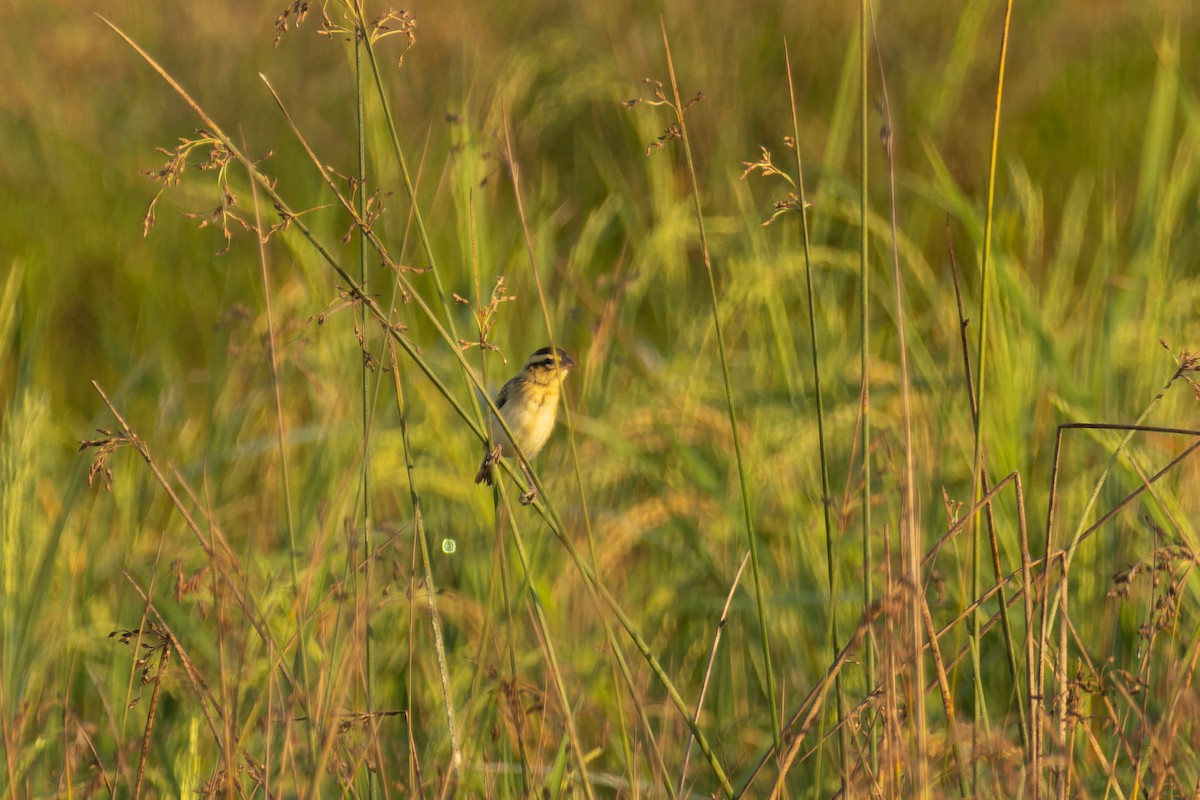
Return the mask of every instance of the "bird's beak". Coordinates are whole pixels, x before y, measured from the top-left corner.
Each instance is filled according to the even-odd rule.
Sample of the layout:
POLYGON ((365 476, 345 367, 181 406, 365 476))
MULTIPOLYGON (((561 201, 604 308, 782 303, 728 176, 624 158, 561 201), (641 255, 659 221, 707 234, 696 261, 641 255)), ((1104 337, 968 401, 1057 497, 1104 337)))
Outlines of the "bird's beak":
POLYGON ((564 354, 563 358, 559 362, 560 367, 566 369, 572 368, 576 366, 576 364, 572 358, 568 355, 564 354))

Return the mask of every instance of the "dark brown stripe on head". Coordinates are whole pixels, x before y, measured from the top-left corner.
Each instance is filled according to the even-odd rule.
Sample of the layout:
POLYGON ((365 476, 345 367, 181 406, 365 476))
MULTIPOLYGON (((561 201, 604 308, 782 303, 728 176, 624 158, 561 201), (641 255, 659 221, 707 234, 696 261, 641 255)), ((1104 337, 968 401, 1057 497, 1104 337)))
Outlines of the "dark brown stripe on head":
POLYGON ((559 369, 568 369, 576 364, 573 359, 561 348, 546 346, 534 352, 526 362, 526 368, 535 367, 550 368, 555 366, 556 356, 559 369))

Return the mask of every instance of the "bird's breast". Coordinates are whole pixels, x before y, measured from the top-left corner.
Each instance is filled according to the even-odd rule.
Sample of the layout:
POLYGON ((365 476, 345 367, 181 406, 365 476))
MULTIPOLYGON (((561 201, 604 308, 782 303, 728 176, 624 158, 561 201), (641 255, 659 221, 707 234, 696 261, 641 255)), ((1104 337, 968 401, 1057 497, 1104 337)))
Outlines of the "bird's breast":
MULTIPOLYGON (((526 457, 531 458, 541 451, 552 432, 556 421, 557 403, 557 396, 545 396, 538 398, 528 398, 526 402, 510 403, 505 405, 501 412, 513 434, 517 444, 526 457)), ((503 442, 506 438, 502 429, 495 432, 495 438, 503 442)))

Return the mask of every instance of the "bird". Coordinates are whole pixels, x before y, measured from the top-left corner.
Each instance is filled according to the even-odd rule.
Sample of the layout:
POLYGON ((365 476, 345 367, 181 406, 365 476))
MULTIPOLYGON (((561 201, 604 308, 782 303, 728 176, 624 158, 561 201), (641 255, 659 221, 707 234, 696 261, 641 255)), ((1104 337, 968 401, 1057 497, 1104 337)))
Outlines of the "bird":
MULTIPOLYGON (((576 362, 561 348, 546 346, 537 350, 529 357, 521 371, 501 387, 494 400, 495 405, 511 432, 519 449, 526 459, 532 459, 542 450, 553 430, 561 394, 562 381, 576 362)), ((502 456, 515 457, 516 452, 508 435, 492 414, 490 418, 492 437, 495 447, 485 455, 474 482, 493 485, 493 468, 502 456)), ((531 488, 519 498, 523 505, 530 505, 537 498, 537 488, 524 462, 520 464, 531 488)))

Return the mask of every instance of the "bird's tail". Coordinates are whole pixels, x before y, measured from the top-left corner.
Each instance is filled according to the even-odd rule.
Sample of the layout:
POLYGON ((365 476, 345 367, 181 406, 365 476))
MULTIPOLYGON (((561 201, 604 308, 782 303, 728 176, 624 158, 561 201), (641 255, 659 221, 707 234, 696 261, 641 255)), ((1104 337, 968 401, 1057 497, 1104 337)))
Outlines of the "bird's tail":
POLYGON ((483 483, 487 485, 493 485, 493 467, 500 457, 502 449, 500 445, 498 445, 485 455, 475 479, 476 484, 483 483))

